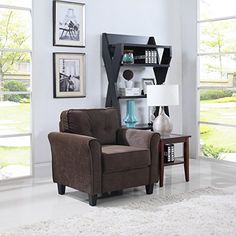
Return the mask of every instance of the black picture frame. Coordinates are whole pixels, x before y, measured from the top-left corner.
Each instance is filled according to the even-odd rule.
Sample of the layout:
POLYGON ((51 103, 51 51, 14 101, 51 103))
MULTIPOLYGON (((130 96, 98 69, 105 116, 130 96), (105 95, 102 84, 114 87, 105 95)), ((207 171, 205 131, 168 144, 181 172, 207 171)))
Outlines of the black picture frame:
POLYGON ((84 3, 80 3, 67 1, 62 1, 54 0, 53 3, 53 46, 77 47, 85 47, 85 5, 84 3), (66 9, 67 6, 67 14, 64 18, 65 22, 63 24, 60 20, 62 19, 61 12, 66 9), (70 15, 71 19, 69 17, 70 15), (66 20, 67 17, 67 22, 66 20), (64 24, 65 26, 62 25, 64 24))
POLYGON ((57 53, 53 53, 53 98, 77 98, 86 97, 86 80, 85 53, 61 53, 55 52, 57 53))
POLYGON ((146 89, 147 85, 155 85, 155 81, 154 78, 143 78, 142 80, 143 90, 143 94, 146 95, 147 94, 147 90, 146 89))

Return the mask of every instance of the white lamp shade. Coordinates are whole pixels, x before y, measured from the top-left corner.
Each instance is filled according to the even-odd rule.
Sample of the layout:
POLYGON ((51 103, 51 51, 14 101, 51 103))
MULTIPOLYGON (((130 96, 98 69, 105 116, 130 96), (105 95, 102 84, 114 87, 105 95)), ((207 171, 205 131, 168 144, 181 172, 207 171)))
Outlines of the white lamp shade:
POLYGON ((178 105, 179 103, 179 92, 178 85, 148 85, 147 88, 147 102, 148 106, 163 106, 178 105))

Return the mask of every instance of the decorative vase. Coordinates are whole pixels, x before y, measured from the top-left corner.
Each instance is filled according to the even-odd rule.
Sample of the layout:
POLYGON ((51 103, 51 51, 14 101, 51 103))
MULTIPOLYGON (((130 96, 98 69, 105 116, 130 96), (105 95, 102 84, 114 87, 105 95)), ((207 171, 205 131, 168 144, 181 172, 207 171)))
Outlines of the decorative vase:
POLYGON ((125 64, 134 64, 134 61, 133 50, 124 50, 123 58, 122 59, 122 63, 125 64))
POLYGON ((125 119, 124 117, 124 121, 125 123, 127 128, 134 128, 136 123, 137 123, 137 119, 135 115, 135 101, 133 100, 128 100, 127 103, 127 113, 125 119))
POLYGON ((171 131, 173 130, 173 126, 171 122, 169 117, 165 114, 164 107, 162 106, 159 108, 161 109, 159 115, 160 116, 157 116, 153 122, 153 131, 156 132, 160 133, 160 134, 165 136, 170 135, 171 131))

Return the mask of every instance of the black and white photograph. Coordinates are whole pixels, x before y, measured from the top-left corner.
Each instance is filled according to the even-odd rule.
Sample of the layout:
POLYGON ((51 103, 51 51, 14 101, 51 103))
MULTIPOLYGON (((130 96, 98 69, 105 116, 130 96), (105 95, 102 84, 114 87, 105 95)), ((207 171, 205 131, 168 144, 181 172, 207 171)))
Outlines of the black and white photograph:
POLYGON ((143 92, 145 96, 147 93, 147 86, 150 85, 155 85, 154 78, 144 78, 142 79, 143 87, 143 92))
POLYGON ((53 22, 54 30, 54 45, 57 46, 73 46, 84 47, 85 45, 85 4, 72 2, 60 1, 55 1, 53 2, 54 16, 54 24, 53 22))
POLYGON ((79 97, 85 97, 85 60, 84 62, 85 54, 77 53, 79 54, 67 53, 54 53, 54 98, 79 97))

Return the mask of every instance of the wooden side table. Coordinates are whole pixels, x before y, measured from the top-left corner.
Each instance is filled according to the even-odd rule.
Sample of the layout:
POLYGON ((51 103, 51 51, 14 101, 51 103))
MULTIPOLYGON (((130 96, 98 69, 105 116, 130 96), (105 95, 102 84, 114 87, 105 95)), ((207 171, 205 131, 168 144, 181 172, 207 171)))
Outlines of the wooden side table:
POLYGON ((161 136, 160 141, 159 147, 160 165, 160 181, 159 183, 160 187, 163 187, 164 175, 164 165, 169 166, 167 165, 171 165, 184 164, 185 178, 188 183, 189 179, 189 138, 192 136, 187 135, 175 134, 171 134, 167 136, 161 136), (177 160, 171 163, 168 163, 164 164, 164 145, 167 144, 173 144, 175 143, 183 143, 183 156, 184 160, 183 161, 177 160))

